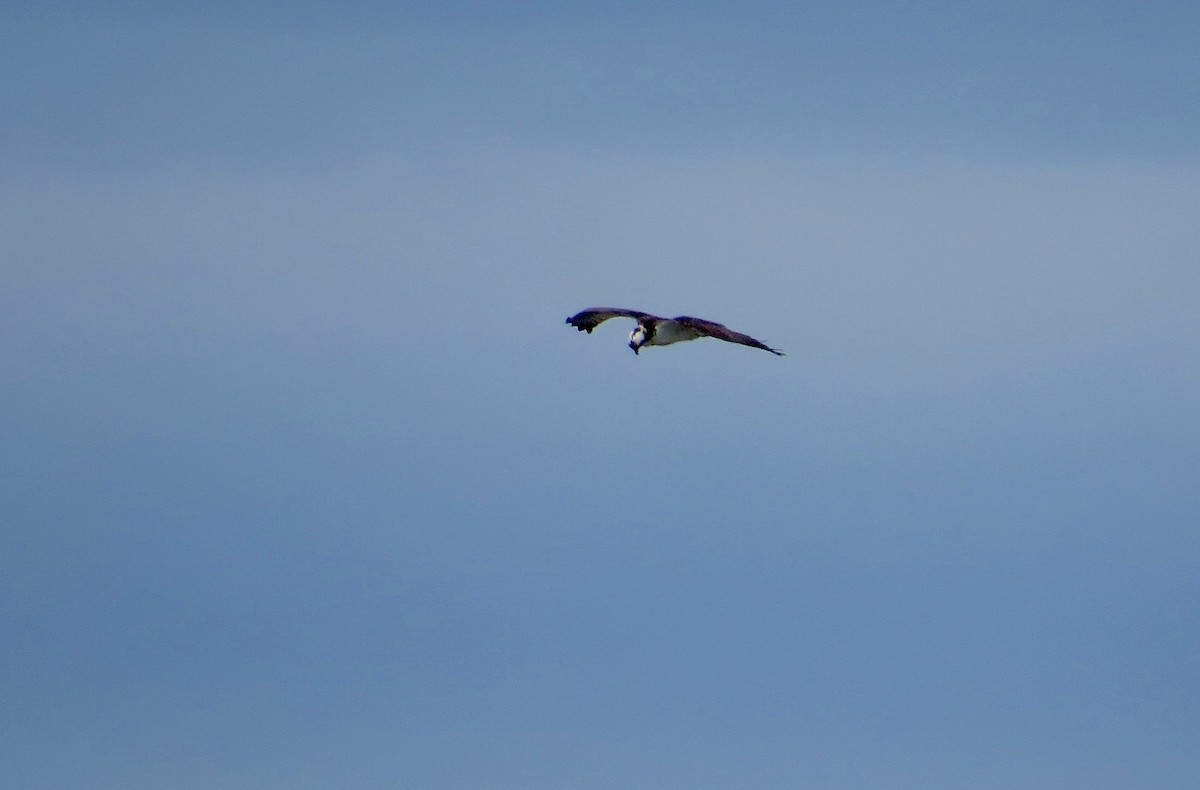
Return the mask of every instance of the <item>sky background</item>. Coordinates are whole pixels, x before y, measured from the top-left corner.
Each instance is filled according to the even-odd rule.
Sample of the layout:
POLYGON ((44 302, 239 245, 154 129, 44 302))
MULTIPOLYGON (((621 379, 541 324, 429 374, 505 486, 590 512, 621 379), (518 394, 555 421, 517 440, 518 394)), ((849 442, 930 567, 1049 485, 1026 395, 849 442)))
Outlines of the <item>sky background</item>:
POLYGON ((1200 11, 1194 2, 982 3, 62 3, 5 4, 0 32, 0 781, 21 788, 726 788, 1193 788, 1200 766, 1200 11), (625 321, 582 336, 562 321, 595 304, 714 318, 788 352, 785 358, 711 340, 630 354, 625 321))

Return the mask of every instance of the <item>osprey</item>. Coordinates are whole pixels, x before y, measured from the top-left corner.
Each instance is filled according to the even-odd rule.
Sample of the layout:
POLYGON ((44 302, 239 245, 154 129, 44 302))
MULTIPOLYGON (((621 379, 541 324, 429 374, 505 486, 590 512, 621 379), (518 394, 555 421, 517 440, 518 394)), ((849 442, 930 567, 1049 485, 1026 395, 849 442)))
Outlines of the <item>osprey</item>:
POLYGON ((733 331, 719 323, 688 316, 679 316, 669 319, 637 311, 617 308, 589 308, 566 319, 566 323, 573 325, 576 329, 590 333, 597 326, 608 319, 616 317, 627 317, 635 319, 638 323, 629 338, 629 347, 637 354, 642 346, 662 346, 703 337, 711 337, 760 349, 782 356, 783 352, 770 347, 748 335, 733 331))

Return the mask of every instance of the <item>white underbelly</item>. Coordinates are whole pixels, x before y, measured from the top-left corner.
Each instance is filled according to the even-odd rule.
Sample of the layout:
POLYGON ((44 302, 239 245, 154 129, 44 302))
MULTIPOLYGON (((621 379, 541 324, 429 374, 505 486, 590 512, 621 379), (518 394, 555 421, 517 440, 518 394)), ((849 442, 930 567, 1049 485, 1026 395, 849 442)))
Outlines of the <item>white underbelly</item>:
POLYGON ((695 330, 685 327, 672 320, 667 320, 659 324, 649 345, 666 345, 695 339, 700 336, 695 330))

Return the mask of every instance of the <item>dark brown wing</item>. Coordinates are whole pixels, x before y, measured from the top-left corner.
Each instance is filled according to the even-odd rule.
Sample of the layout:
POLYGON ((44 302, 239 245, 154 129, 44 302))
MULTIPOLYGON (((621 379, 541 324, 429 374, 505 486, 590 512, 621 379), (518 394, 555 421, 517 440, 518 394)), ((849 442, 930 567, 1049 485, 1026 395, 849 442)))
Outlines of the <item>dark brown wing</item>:
POLYGON ((764 350, 774 354, 782 356, 783 352, 768 346, 751 336, 731 330, 722 324, 715 322, 688 316, 680 316, 672 319, 678 323, 692 329, 702 335, 729 342, 736 343, 764 350))
POLYGON ((629 317, 641 322, 647 320, 655 321, 660 320, 657 316, 637 311, 618 308, 602 308, 590 308, 582 311, 566 319, 566 323, 573 325, 579 330, 591 333, 593 329, 601 323, 611 318, 618 317, 629 317))

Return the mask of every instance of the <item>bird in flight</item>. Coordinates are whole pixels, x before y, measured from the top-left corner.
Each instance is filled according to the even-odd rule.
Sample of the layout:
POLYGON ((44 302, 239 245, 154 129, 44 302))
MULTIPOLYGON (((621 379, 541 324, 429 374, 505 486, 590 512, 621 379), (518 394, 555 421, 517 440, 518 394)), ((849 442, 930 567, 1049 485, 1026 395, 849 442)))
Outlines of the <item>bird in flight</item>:
POLYGON ((570 317, 565 321, 581 331, 591 333, 594 328, 608 319, 616 317, 627 317, 635 319, 638 323, 629 338, 629 347, 637 354, 643 346, 663 346, 704 337, 711 337, 760 349, 782 356, 783 352, 770 347, 748 335, 736 332, 719 323, 688 316, 679 316, 669 319, 637 311, 617 308, 589 308, 570 317))

